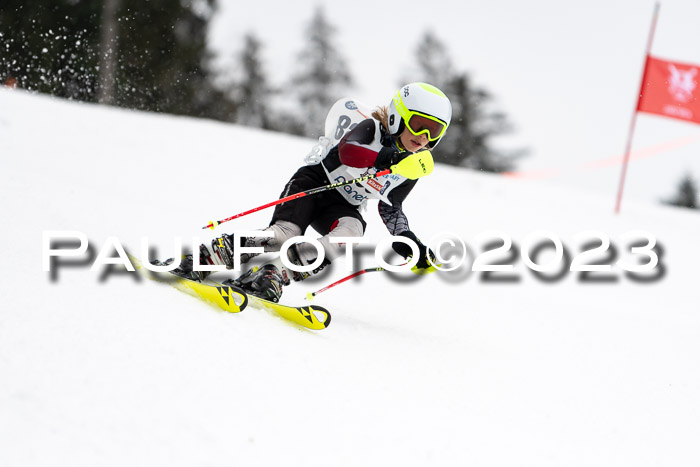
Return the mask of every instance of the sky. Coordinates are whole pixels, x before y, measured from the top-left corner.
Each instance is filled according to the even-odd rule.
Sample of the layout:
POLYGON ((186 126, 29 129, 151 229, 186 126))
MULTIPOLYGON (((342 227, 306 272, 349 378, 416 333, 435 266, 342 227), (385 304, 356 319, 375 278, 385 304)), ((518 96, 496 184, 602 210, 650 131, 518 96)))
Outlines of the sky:
MULTIPOLYGON (((253 31, 263 42, 263 61, 272 81, 282 85, 295 68, 295 58, 303 46, 305 30, 316 5, 322 5, 330 22, 338 28, 334 43, 342 51, 357 85, 347 93, 370 105, 386 104, 413 68, 418 40, 428 29, 444 42, 457 70, 469 72, 475 84, 494 94, 494 107, 507 113, 515 131, 495 141, 499 148, 527 148, 530 156, 520 160, 517 167, 522 176, 568 186, 609 198, 613 207, 620 177, 618 159, 623 155, 639 87, 655 2, 651 0, 595 0, 583 2, 548 0, 521 1, 511 0, 480 1, 382 2, 363 0, 352 2, 294 1, 243 2, 235 0, 219 0, 219 8, 210 30, 210 42, 223 68, 241 48, 243 34, 253 31)), ((700 125, 639 113, 632 149, 633 157, 626 181, 625 196, 635 200, 656 202, 663 197, 670 197, 681 177, 688 172, 700 181, 700 125)), ((700 65, 700 30, 697 26, 700 4, 697 0, 666 0, 662 1, 651 54, 662 58, 700 65)))

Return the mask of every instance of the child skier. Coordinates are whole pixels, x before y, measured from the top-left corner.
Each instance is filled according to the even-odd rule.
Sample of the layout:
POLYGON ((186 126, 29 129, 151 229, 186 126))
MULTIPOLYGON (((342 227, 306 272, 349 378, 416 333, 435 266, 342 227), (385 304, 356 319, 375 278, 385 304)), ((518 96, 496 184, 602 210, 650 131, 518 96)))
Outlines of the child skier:
MULTIPOLYGON (((280 198, 293 194, 340 181, 351 180, 389 168, 416 152, 434 148, 443 136, 450 123, 452 111, 450 101, 442 91, 427 83, 411 83, 398 90, 388 107, 380 107, 343 137, 320 162, 300 168, 287 183, 280 198)), ((416 268, 426 270, 431 268, 428 257, 435 258, 409 228, 408 220, 402 209, 402 204, 417 182, 393 171, 391 174, 277 205, 269 226, 263 232, 275 234, 272 238, 253 237, 241 238, 241 247, 263 247, 265 252, 279 251, 286 239, 302 235, 310 225, 323 236, 318 240, 325 250, 325 259, 312 273, 318 272, 343 252, 339 244, 330 242, 331 237, 360 237, 364 235, 366 224, 359 209, 368 198, 379 199, 379 214, 391 235, 408 237, 419 246, 420 256, 416 268)), ((278 261, 257 268, 253 268, 235 280, 226 282, 240 287, 248 293, 277 303, 284 285, 304 279, 311 274, 290 271, 278 261)), ((233 269, 234 235, 224 234, 212 241, 210 248, 204 244, 200 246, 200 264, 224 265, 229 269, 233 269)), ((290 262, 300 266, 313 264, 319 254, 312 244, 302 243, 287 249, 290 262)), ((187 255, 172 273, 193 280, 202 281, 210 272, 193 270, 192 255, 187 255)), ((396 242, 391 246, 401 256, 408 259, 412 254, 411 248, 405 243, 396 242)), ((255 255, 241 253, 241 263, 245 263, 255 255)))

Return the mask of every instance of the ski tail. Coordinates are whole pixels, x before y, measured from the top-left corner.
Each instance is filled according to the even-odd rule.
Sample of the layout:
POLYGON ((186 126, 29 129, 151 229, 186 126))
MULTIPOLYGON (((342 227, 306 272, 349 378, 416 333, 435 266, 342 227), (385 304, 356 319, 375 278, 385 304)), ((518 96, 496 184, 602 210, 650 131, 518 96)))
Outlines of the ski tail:
MULTIPOLYGON (((285 305, 258 297, 252 294, 248 294, 249 303, 256 308, 263 308, 274 312, 281 317, 287 320, 312 330, 320 330, 325 329, 330 325, 331 319, 331 313, 326 309, 317 305, 310 305, 297 307, 285 305)), ((234 284, 230 279, 223 282, 224 286, 234 284)))
POLYGON ((326 309, 317 305, 311 305, 296 307, 284 305, 265 300, 251 295, 249 299, 253 307, 260 307, 268 309, 274 312, 283 318, 304 327, 314 330, 321 330, 325 329, 330 325, 331 319, 331 313, 326 309))
POLYGON ((243 311, 247 306, 249 302, 248 296, 241 288, 231 285, 222 285, 212 286, 189 280, 172 274, 164 273, 158 273, 147 270, 138 258, 128 255, 131 262, 135 269, 143 276, 149 279, 169 284, 179 290, 192 296, 202 299, 207 302, 226 311, 233 313, 237 313, 243 311))

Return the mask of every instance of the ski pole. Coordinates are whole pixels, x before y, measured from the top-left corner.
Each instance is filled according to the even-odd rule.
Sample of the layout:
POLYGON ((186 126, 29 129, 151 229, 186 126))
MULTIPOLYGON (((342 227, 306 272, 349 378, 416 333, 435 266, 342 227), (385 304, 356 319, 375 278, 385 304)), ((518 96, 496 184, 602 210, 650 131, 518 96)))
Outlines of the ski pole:
POLYGON ((381 267, 376 267, 372 268, 369 268, 355 272, 325 287, 314 292, 310 292, 306 295, 306 299, 310 301, 317 295, 327 290, 344 282, 354 278, 365 273, 374 272, 385 271, 385 269, 381 267))
MULTIPOLYGON (((327 290, 344 282, 366 273, 371 272, 378 272, 387 270, 382 267, 373 267, 362 270, 357 271, 325 287, 314 292, 307 293, 306 299, 310 301, 317 295, 327 290)), ((408 263, 404 263, 397 266, 403 266, 408 263)))
POLYGON ((222 223, 280 204, 306 196, 358 183, 393 173, 401 175, 412 180, 428 175, 433 171, 434 165, 433 157, 429 150, 423 150, 408 156, 389 168, 378 172, 344 182, 335 183, 294 194, 288 196, 219 221, 212 221, 207 225, 201 228, 206 229, 208 228, 213 229, 222 223))
POLYGON ((365 176, 343 182, 336 183, 311 189, 306 191, 294 194, 288 196, 246 211, 219 221, 212 221, 201 229, 211 228, 212 230, 221 224, 246 215, 292 200, 341 187, 358 183, 392 173, 392 169, 390 168, 378 172, 374 174, 369 174, 365 176))

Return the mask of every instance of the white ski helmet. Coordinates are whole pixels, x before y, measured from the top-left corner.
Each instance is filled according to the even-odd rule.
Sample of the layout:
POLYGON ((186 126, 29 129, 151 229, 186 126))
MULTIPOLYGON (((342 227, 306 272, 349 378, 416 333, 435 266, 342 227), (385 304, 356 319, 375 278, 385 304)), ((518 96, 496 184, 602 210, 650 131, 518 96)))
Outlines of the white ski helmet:
POLYGON ((404 128, 408 128, 411 133, 417 135, 425 133, 429 140, 428 147, 433 148, 438 144, 450 123, 452 114, 452 106, 446 95, 438 88, 429 84, 417 82, 408 84, 399 89, 390 103, 388 116, 389 130, 393 136, 397 136, 403 132, 404 128))

